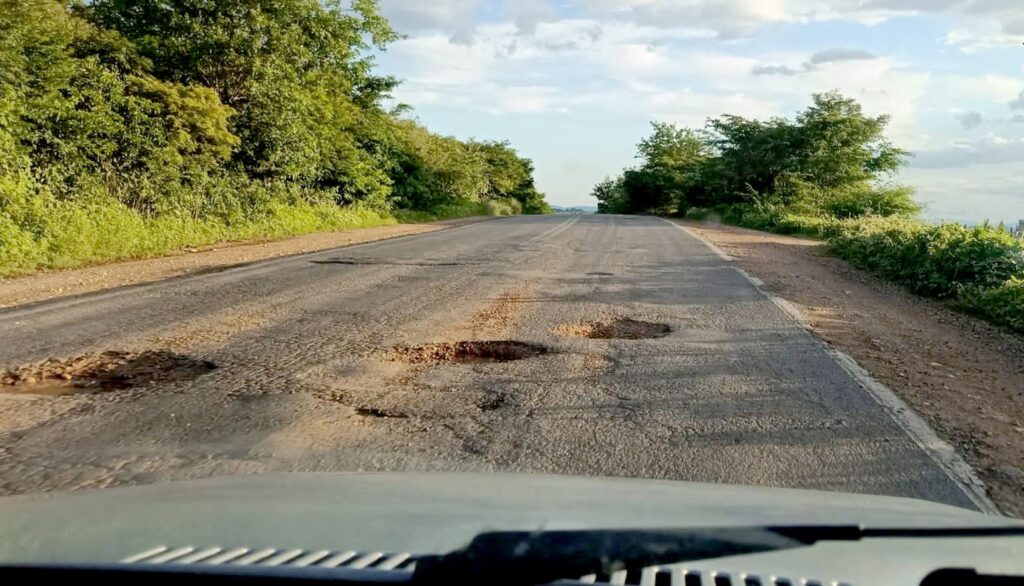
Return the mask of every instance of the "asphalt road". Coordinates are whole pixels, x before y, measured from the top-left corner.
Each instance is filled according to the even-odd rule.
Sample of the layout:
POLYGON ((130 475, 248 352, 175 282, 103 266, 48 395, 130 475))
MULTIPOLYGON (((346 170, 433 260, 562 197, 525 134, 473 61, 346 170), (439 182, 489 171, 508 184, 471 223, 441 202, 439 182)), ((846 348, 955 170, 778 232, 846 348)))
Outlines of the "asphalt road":
POLYGON ((496 470, 641 477, 820 489, 915 497, 971 507, 969 499, 817 342, 728 263, 678 227, 652 217, 550 216, 498 219, 443 231, 274 260, 207 274, 0 311, 0 366, 106 350, 166 350, 215 363, 218 368, 196 379, 90 395, 47 396, 0 393, 0 494, 70 489, 266 471, 373 470, 496 470), (518 361, 494 363, 409 363, 395 358, 393 348, 464 340, 514 340, 545 345, 549 353, 518 361), (558 326, 621 317, 667 324, 673 333, 653 340, 593 339, 565 335, 558 326))

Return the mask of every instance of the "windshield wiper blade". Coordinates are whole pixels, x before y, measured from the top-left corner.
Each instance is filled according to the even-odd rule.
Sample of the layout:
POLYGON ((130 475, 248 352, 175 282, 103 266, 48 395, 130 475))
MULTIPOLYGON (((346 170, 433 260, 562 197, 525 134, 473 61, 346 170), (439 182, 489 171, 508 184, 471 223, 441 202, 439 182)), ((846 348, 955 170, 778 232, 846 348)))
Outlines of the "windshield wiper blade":
POLYGON ((591 530, 572 531, 498 532, 479 534, 466 548, 441 556, 429 556, 418 559, 412 581, 422 583, 494 583, 506 586, 529 586, 594 574, 605 576, 618 571, 634 571, 651 566, 805 547, 821 541, 855 541, 866 538, 946 538, 1024 536, 1024 526, 961 528, 864 528, 854 525, 729 527, 719 528, 591 530))

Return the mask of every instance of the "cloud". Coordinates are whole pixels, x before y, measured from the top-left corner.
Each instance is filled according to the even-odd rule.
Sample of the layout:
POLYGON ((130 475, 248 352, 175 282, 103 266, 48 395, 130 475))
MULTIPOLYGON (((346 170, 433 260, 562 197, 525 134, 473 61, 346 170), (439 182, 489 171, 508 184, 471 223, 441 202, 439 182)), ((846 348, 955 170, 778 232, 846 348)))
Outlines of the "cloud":
POLYGON ((813 65, 819 65, 829 63, 846 61, 865 60, 876 59, 875 55, 865 50, 842 48, 834 48, 813 53, 808 62, 813 65))
POLYGON ((1012 110, 1024 110, 1024 90, 1015 99, 1008 103, 1009 108, 1012 110))
POLYGON ((769 76, 773 75, 788 76, 794 76, 804 72, 807 69, 796 69, 783 65, 768 65, 758 64, 753 67, 751 71, 754 76, 769 76))
POLYGON ((432 0, 423 2, 403 0, 381 0, 381 12, 398 32, 408 34, 431 31, 449 34, 472 27, 473 14, 480 4, 480 0, 432 0))
POLYGON ((993 165, 1024 162, 1024 139, 1005 138, 1000 136, 990 134, 978 139, 966 141, 957 141, 944 148, 933 150, 918 152, 911 163, 912 167, 930 169, 943 169, 962 168, 983 165, 993 165))
POLYGON ((843 48, 831 48, 814 53, 798 68, 775 64, 758 64, 752 67, 751 73, 756 76, 776 75, 785 76, 794 76, 812 71, 824 65, 833 63, 855 61, 864 61, 878 59, 876 55, 864 50, 843 48))
POLYGON ((980 126, 984 120, 983 116, 979 112, 973 111, 968 111, 957 115, 957 117, 964 129, 971 129, 980 126))
POLYGON ((547 0, 506 0, 505 9, 515 24, 520 34, 531 35, 535 34, 538 24, 558 20, 558 13, 547 0))

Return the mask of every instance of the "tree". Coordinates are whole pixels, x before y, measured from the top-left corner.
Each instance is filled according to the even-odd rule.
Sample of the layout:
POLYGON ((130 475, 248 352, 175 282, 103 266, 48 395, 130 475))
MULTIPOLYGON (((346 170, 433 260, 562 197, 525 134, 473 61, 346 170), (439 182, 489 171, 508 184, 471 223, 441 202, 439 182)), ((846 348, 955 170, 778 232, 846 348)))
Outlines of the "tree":
POLYGON ((338 1, 300 0, 96 0, 81 10, 98 25, 116 30, 133 42, 141 55, 150 61, 156 77, 184 84, 198 83, 214 89, 222 101, 238 113, 232 120, 232 130, 241 140, 233 159, 255 177, 293 180, 309 186, 337 190, 339 202, 368 201, 383 205, 389 193, 387 162, 372 147, 374 134, 382 123, 381 102, 397 82, 392 78, 375 75, 369 51, 372 44, 382 48, 396 37, 373 0, 356 0, 346 9, 338 1))
POLYGON ((866 117, 859 103, 834 92, 813 95, 813 105, 797 116, 793 141, 799 174, 807 180, 822 188, 834 188, 878 179, 896 172, 904 163, 908 153, 893 146, 885 137, 885 130, 890 120, 889 116, 866 117))
POLYGON ((905 161, 908 153, 891 145, 885 137, 888 116, 866 117, 859 103, 834 92, 813 95, 811 106, 791 120, 777 117, 763 122, 727 114, 709 121, 706 130, 698 131, 654 122, 653 133, 638 144, 639 167, 625 170, 620 180, 605 180, 594 189, 601 211, 637 213, 684 213, 688 208, 721 205, 741 205, 759 207, 760 213, 783 206, 807 213, 849 217, 858 215, 912 213, 918 209, 908 188, 884 183, 905 161))
POLYGON ((623 187, 623 180, 621 176, 616 178, 607 177, 596 185, 591 194, 598 202, 598 213, 611 214, 624 213, 628 213, 628 205, 625 199, 625 191, 623 187))

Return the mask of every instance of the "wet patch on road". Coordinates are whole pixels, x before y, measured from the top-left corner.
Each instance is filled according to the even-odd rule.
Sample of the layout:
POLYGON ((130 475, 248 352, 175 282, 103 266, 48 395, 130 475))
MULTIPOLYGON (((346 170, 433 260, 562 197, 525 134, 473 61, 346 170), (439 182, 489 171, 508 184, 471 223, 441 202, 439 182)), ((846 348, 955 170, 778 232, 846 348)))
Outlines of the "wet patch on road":
POLYGON ((413 347, 397 347, 392 352, 392 357, 414 364, 447 362, 460 363, 506 362, 520 360, 549 353, 548 347, 537 344, 507 340, 496 341, 463 341, 452 343, 436 343, 413 347))
POLYGON ((643 339, 658 338, 666 336, 673 330, 666 324, 634 320, 627 318, 618 318, 613 320, 565 324, 556 328, 554 332, 565 336, 595 339, 643 339))
POLYGON ((0 376, 0 392, 25 394, 64 395, 121 390, 161 382, 173 382, 193 380, 217 368, 214 363, 167 351, 147 351, 139 353, 122 351, 107 351, 100 353, 82 355, 62 361, 50 358, 41 362, 23 365, 9 369, 0 376))

